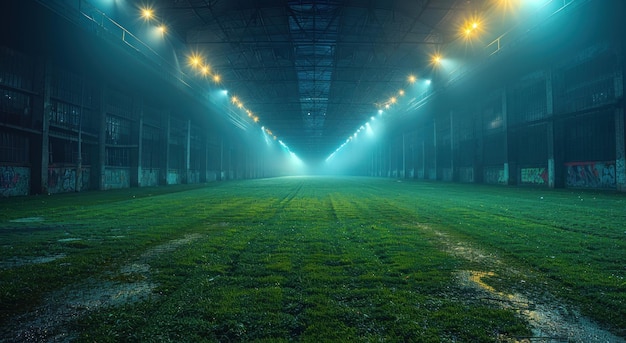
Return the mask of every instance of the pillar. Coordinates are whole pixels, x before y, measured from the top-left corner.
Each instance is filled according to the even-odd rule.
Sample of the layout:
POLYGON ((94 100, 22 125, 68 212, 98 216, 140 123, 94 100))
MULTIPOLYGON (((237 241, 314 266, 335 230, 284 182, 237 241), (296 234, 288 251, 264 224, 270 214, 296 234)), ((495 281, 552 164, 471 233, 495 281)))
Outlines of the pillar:
POLYGON ((137 180, 137 187, 145 186, 141 184, 143 174, 143 126, 144 106, 143 97, 139 97, 137 100, 137 108, 139 120, 138 119, 139 126, 137 134, 137 169, 135 173, 137 180))
POLYGON ((144 106, 143 97, 139 96, 135 98, 133 110, 138 120, 136 131, 137 142, 137 147, 136 151, 131 158, 130 187, 138 187, 142 186, 141 182, 142 178, 142 166, 143 144, 143 132, 144 127, 143 122, 144 118, 144 106))
POLYGON ((456 148, 455 150, 454 121, 453 119, 454 115, 454 111, 451 110, 450 113, 449 117, 450 123, 450 160, 451 176, 451 180, 449 181, 458 182, 457 174, 455 170, 455 154, 456 148))
POLYGON ((189 118, 187 121, 186 135, 185 148, 185 178, 184 183, 190 183, 191 175, 190 163, 191 155, 191 121, 189 118))
POLYGON ((624 111, 623 107, 618 107, 615 111, 615 118, 616 140, 616 163, 615 167, 616 179, 616 189, 621 192, 626 192, 626 159, 625 136, 625 124, 624 111))
POLYGON ((437 180, 439 175, 437 159, 438 156, 437 151, 437 134, 436 127, 437 127, 435 118, 433 118, 433 155, 432 157, 433 161, 432 161, 435 173, 435 174, 433 179, 433 175, 430 175, 430 170, 429 173, 428 179, 435 180, 437 180))
POLYGON ((169 166, 170 154, 171 117, 169 110, 162 112, 163 131, 164 130, 163 140, 161 143, 163 150, 164 154, 162 156, 160 166, 161 171, 160 176, 160 180, 159 184, 163 185, 167 185, 168 183, 169 166))
POLYGON ((34 194, 48 194, 48 175, 49 153, 49 116, 51 106, 50 99, 50 70, 51 66, 48 62, 42 61, 37 66, 35 73, 35 90, 38 95, 34 95, 33 108, 33 120, 38 126, 41 125, 41 134, 34 139, 35 143, 31 147, 33 155, 31 162, 32 163, 30 192, 34 194))
MULTIPOLYGON (((621 192, 626 192, 626 169, 625 126, 624 107, 623 100, 615 110, 616 147, 616 163, 615 167, 616 177, 616 189, 621 192)), ((620 99, 623 98, 624 81, 622 69, 616 71, 614 79, 615 94, 616 98, 620 99)))
POLYGON ((94 171, 95 177, 97 180, 97 190, 106 190, 106 105, 107 101, 106 92, 106 85, 102 82, 99 86, 99 91, 97 92, 98 104, 96 107, 97 116, 99 121, 98 130, 97 166, 94 171))
POLYGON ((402 178, 405 179, 406 179, 406 135, 403 131, 402 133, 402 178))
POLYGON ((504 183, 507 185, 512 185, 517 183, 517 170, 516 157, 509 140, 508 110, 507 105, 507 95, 506 88, 502 89, 501 97, 502 107, 501 107, 503 123, 504 133, 505 157, 503 168, 503 173, 504 183))
MULTIPOLYGON (((547 163, 548 169, 548 188, 555 188, 557 176, 556 175, 557 169, 555 163, 555 150, 554 119, 553 90, 552 73, 549 69, 545 74, 546 82, 546 117, 549 118, 546 125, 547 143, 547 153, 548 159, 547 163)), ((559 170, 563 167, 559 166, 559 170)))

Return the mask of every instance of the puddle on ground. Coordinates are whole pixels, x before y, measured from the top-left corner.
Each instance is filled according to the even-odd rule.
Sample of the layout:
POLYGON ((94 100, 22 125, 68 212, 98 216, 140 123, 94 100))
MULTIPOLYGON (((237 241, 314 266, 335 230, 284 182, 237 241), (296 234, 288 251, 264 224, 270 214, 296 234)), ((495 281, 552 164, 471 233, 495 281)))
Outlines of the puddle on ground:
POLYGON ((30 257, 15 257, 4 261, 0 261, 0 269, 9 269, 31 264, 40 264, 47 263, 66 257, 66 254, 61 253, 59 254, 46 256, 30 257))
POLYGON ((45 342, 63 342, 72 341, 78 337, 67 328, 67 324, 90 312, 103 308, 142 301, 148 298, 157 285, 150 280, 150 269, 149 260, 161 254, 173 251, 179 247, 201 238, 200 234, 192 234, 180 239, 174 240, 151 249, 142 254, 136 261, 123 266, 114 274, 127 282, 111 281, 112 277, 102 276, 98 278, 91 278, 78 284, 73 284, 51 293, 42 301, 42 305, 27 313, 14 317, 4 328, 0 328, 0 341, 45 342))
POLYGON ((63 239, 58 239, 58 242, 66 242, 79 241, 83 239, 81 238, 65 238, 63 239))
POLYGON ((15 223, 26 223, 43 222, 45 218, 41 217, 26 217, 24 218, 20 218, 12 220, 8 221, 10 222, 15 223))
MULTIPOLYGON (((492 303, 499 307, 516 311, 527 320, 531 327, 534 337, 521 340, 520 342, 566 343, 588 343, 592 342, 613 343, 626 343, 625 340, 599 327, 596 323, 581 315, 577 311, 567 308, 549 295, 542 295, 542 300, 537 302, 531 294, 509 293, 498 291, 482 279, 498 275, 492 271, 476 271, 464 270, 458 272, 456 277, 461 287, 467 287, 478 293, 483 301, 492 303)), ((435 233, 446 252, 472 262, 479 262, 503 268, 502 263, 494 254, 489 254, 460 242, 455 241, 446 234, 432 229, 427 224, 415 223, 420 228, 435 233)), ((504 267, 508 275, 518 275, 519 271, 504 267)))

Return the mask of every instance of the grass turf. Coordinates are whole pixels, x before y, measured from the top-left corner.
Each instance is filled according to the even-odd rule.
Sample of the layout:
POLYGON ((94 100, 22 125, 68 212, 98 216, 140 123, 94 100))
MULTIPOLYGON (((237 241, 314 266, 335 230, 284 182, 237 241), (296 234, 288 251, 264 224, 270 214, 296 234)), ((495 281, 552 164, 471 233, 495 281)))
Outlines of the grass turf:
POLYGON ((132 284, 149 279, 152 285, 149 296, 137 301, 95 308, 57 330, 71 330, 79 341, 248 341, 461 341, 488 342, 531 335, 530 329, 514 310, 501 308, 480 300, 480 296, 457 282, 457 270, 497 271, 483 280, 496 289, 529 289, 537 295, 547 291, 624 337, 626 325, 626 198, 619 194, 558 190, 545 190, 395 181, 390 179, 313 177, 252 180, 197 186, 180 186, 3 199, 0 204, 0 324, 9 325, 16 316, 42 306, 47 295, 87 279, 132 284), (440 234, 498 256, 508 268, 459 258, 441 247, 440 234), (124 266, 141 260, 150 270, 125 271, 124 266), (162 248, 187 237, 185 244, 162 248), (513 267, 523 278, 506 274, 513 267), (51 257, 48 262, 34 263, 40 257, 51 257))

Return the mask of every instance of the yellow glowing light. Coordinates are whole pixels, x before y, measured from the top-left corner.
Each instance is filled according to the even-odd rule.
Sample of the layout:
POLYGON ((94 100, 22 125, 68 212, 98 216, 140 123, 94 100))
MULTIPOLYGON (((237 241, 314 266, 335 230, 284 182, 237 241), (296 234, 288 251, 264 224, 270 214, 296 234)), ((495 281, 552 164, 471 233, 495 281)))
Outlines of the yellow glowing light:
POLYGON ((143 7, 145 8, 141 8, 141 17, 145 19, 145 20, 149 20, 154 18, 154 12, 152 8, 148 7, 143 7))
POLYGON ((405 94, 404 90, 400 89, 398 93, 401 97, 402 96, 405 94))
POLYGON ((238 109, 239 108, 243 108, 243 104, 241 102, 237 104, 238 109))
POLYGON ((237 104, 239 101, 237 97, 236 96, 232 96, 234 97, 231 97, 231 102, 235 104, 237 104))
POLYGON ((492 1, 496 2, 496 6, 499 7, 500 11, 509 12, 513 12, 518 9, 522 2, 521 0, 494 0, 492 1))
POLYGON ((393 103, 392 104, 397 102, 397 98, 395 97, 391 97, 389 101, 391 102, 389 103, 393 103))
POLYGON ((440 64, 442 60, 442 56, 439 54, 433 54, 431 60, 432 64, 438 65, 440 64))
POLYGON ((209 74, 210 70, 208 66, 202 66, 201 70, 202 74, 206 76, 207 75, 209 74))
POLYGON ((189 64, 194 67, 196 67, 200 65, 202 61, 202 60, 199 56, 194 54, 194 55, 189 56, 189 64))
POLYGON ((408 78, 408 82, 412 84, 416 82, 417 79, 416 76, 412 75, 409 75, 408 78))
POLYGON ((255 117, 253 118, 254 122, 258 123, 259 121, 259 117, 255 117))
POLYGON ((221 77, 218 75, 214 75, 213 78, 214 82, 219 83, 221 81, 221 77))
POLYGON ((161 25, 157 27, 157 28, 161 34, 165 34, 167 30, 166 26, 165 25, 161 25))
POLYGON ((483 28, 482 29, 482 24, 483 20, 478 16, 474 16, 464 22, 460 31, 460 35, 466 38, 475 37, 482 32, 483 28))

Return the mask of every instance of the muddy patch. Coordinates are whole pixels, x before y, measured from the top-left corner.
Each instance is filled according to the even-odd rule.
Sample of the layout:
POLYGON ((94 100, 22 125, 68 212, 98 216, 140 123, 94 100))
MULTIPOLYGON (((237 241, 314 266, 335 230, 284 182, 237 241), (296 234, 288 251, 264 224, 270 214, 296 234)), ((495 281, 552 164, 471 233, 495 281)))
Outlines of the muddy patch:
POLYGON ((11 220, 8 222, 15 223, 28 223, 43 222, 45 218, 41 217, 26 217, 24 218, 20 218, 12 220, 11 220))
MULTIPOLYGON (((498 276, 497 271, 504 273, 509 277, 516 277, 520 272, 504 265, 495 254, 488 253, 465 243, 457 241, 445 233, 434 230, 425 224, 415 223, 420 228, 432 232, 436 235, 444 250, 454 256, 476 263, 492 266, 491 270, 463 270, 457 272, 456 279, 460 286, 471 290, 470 294, 476 294, 481 301, 491 303, 502 308, 515 311, 525 318, 531 327, 534 337, 523 338, 520 342, 531 342, 554 343, 560 342, 577 343, 601 342, 614 343, 626 343, 626 341, 601 328, 594 322, 583 316, 578 312, 563 305, 555 298, 550 295, 543 294, 539 297, 521 292, 512 292, 500 291, 489 285, 484 279, 498 276)), ((524 283, 524 279, 519 279, 520 284, 524 283)))
POLYGON ((32 257, 19 257, 21 258, 15 257, 11 258, 4 261, 0 261, 0 269, 9 269, 31 264, 39 264, 48 263, 66 257, 66 254, 60 253, 60 254, 44 256, 32 257))
POLYGON ((113 271, 99 277, 88 279, 81 283, 69 285, 46 296, 41 305, 32 311, 13 318, 4 328, 0 329, 0 341, 41 342, 68 342, 76 339, 76 333, 70 331, 67 324, 94 310, 142 301, 148 298, 157 285, 151 281, 150 268, 150 260, 162 254, 171 252, 182 246, 199 239, 202 235, 188 235, 183 238, 166 243, 146 251, 134 261, 121 267, 117 271, 113 271))

